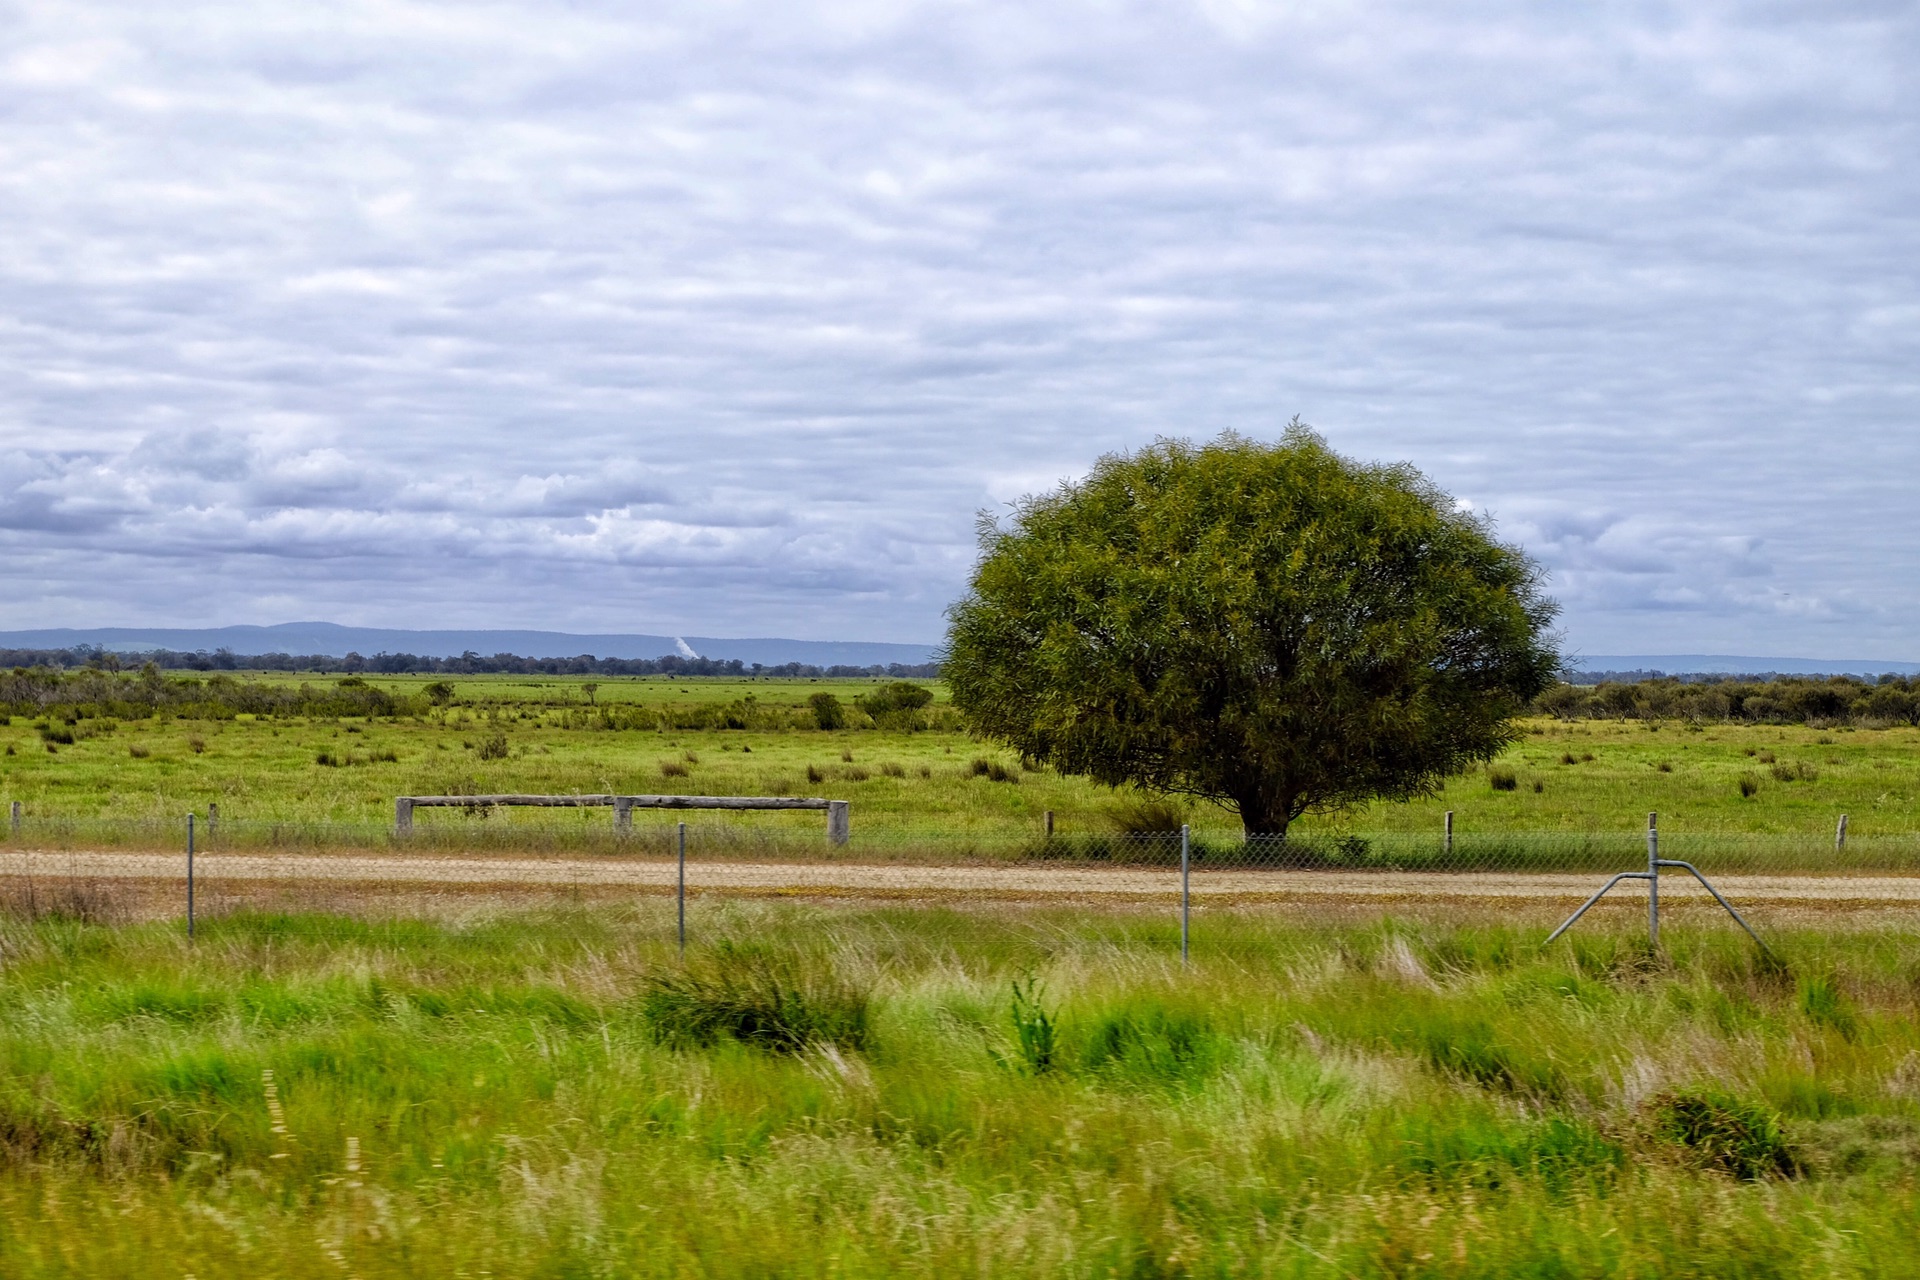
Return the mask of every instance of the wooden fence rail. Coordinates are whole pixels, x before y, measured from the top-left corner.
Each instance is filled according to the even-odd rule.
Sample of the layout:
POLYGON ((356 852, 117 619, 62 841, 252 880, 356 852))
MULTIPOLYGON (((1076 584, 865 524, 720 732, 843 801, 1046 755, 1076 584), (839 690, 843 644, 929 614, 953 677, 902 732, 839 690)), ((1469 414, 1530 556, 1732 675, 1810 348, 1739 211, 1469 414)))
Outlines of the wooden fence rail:
POLYGON ((824 810, 828 816, 828 839, 835 845, 844 845, 850 840, 850 805, 849 801, 796 797, 728 797, 672 795, 625 795, 605 794, 571 795, 498 794, 457 796, 411 796, 395 797, 395 833, 404 837, 412 832, 415 807, 479 807, 504 806, 555 807, 612 807, 616 832, 630 830, 633 808, 735 810, 824 810))

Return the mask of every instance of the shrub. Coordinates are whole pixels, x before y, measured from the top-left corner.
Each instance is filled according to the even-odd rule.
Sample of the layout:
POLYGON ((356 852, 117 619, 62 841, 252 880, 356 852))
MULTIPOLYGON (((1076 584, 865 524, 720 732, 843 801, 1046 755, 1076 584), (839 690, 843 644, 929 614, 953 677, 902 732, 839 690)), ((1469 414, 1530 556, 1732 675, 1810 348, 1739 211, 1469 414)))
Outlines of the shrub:
POLYGON ((1756 795, 1760 788, 1760 780, 1756 775, 1748 773, 1742 775, 1738 781, 1739 792, 1742 797, 1749 799, 1756 795))
POLYGON ((498 731, 480 742, 476 750, 477 758, 483 760, 507 759, 511 753, 506 734, 498 731))
POLYGON ((1576 764, 1576 758, 1570 751, 1562 754, 1560 759, 1560 763, 1565 766, 1571 766, 1576 764))
POLYGON ((973 777, 987 777, 990 781, 1018 783, 1018 774, 1009 769, 1001 762, 984 757, 976 757, 969 765, 969 775, 973 777))
POLYGON ((842 704, 833 694, 818 691, 807 700, 815 721, 816 728, 823 731, 838 730, 845 726, 845 713, 842 704))
POLYGON ((1489 770, 1488 774, 1489 784, 1493 790, 1509 792, 1516 791, 1518 787, 1518 781, 1517 776, 1513 770, 1503 767, 1496 767, 1489 770))
POLYGON ((1187 823, 1188 814, 1184 806, 1168 797, 1153 795, 1135 795, 1123 799, 1108 812, 1107 819, 1115 831, 1125 835, 1175 834, 1187 823))
POLYGON ((839 757, 843 763, 852 763, 854 759, 851 749, 843 747, 839 757))
POLYGON ((689 770, 687 765, 680 761, 666 760, 659 763, 659 771, 663 777, 674 778, 680 778, 689 776, 689 770))
POLYGON ((1771 776, 1778 781, 1791 783, 1797 781, 1816 781, 1819 773, 1804 761, 1791 764, 1785 763, 1775 763, 1770 770, 1771 776))
POLYGON ((437 707, 443 707, 453 700, 455 692, 454 685, 444 681, 434 681, 425 686, 421 691, 431 704, 437 707))
POLYGON ((895 778, 902 778, 906 776, 906 769, 901 765, 894 762, 889 762, 881 765, 881 771, 884 776, 895 778))
POLYGON ((842 777, 851 782, 866 782, 871 776, 867 769, 859 767, 842 770, 842 777))
POLYGON ((685 972, 649 977, 639 1005, 653 1035, 660 1043, 683 1048, 708 1046, 724 1038, 773 1052, 796 1053, 817 1042, 853 1049, 864 1049, 869 1035, 869 995, 825 967, 805 964, 799 957, 725 943, 703 962, 693 964, 685 972))
POLYGON ((855 704, 863 711, 876 719, 895 713, 918 711, 933 702, 932 690, 910 682, 897 681, 855 699, 855 704))
POLYGON ((203 739, 197 736, 188 738, 187 747, 195 754, 201 754, 205 752, 207 745, 203 739))
POLYGON ((320 766, 327 767, 338 767, 344 763, 342 759, 337 757, 331 752, 327 750, 322 750, 315 755, 315 763, 320 766))
POLYGON ((1025 983, 1016 979, 1012 985, 1010 1012, 1014 1028, 1016 1050, 1022 1063, 1035 1074, 1049 1073, 1056 1064, 1058 1049, 1058 1031, 1056 1022, 1041 1004, 1037 980, 1029 978, 1025 983))
POLYGON ((1814 977, 1803 980, 1799 995, 1801 1012, 1813 1023, 1830 1028, 1849 1041, 1854 1039, 1859 1029, 1858 1017, 1852 1006, 1830 977, 1814 977))
POLYGON ((138 759, 144 759, 150 756, 150 749, 143 745, 136 743, 128 745, 128 753, 131 758, 138 759))
POLYGON ((1800 1170, 1800 1161, 1780 1129, 1777 1116, 1765 1108, 1716 1091, 1663 1093, 1649 1102, 1655 1135, 1686 1149, 1693 1163, 1750 1182, 1769 1176, 1794 1177, 1800 1170))
POLYGON ((392 747, 370 753, 368 758, 370 763, 397 763, 399 758, 396 751, 392 747))
POLYGON ((1084 1053, 1087 1068, 1156 1083, 1172 1083, 1202 1075, 1214 1068, 1224 1056, 1222 1044, 1204 1016, 1187 1011, 1166 1009, 1157 1005, 1125 1008, 1106 1014, 1095 1023, 1084 1053))
POLYGON ((825 774, 817 765, 809 764, 806 771, 807 780, 811 784, 819 784, 825 780, 825 774))
POLYGON ((49 725, 42 725, 39 730, 40 737, 48 744, 72 745, 75 740, 74 734, 70 728, 56 728, 49 725))

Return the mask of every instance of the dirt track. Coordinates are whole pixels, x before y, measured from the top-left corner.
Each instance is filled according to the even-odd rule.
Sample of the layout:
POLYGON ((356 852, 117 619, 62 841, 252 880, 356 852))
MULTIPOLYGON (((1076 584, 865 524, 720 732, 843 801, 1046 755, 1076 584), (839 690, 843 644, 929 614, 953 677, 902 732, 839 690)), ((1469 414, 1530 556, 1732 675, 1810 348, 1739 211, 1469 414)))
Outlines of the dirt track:
MULTIPOLYGON (((952 898, 1156 900, 1178 895, 1178 874, 1172 870, 1068 867, 1028 864, 1004 866, 729 862, 694 860, 686 867, 690 892, 732 891, 741 894, 952 898)), ((204 881, 309 882, 345 884, 630 888, 643 893, 670 891, 675 879, 674 863, 656 860, 254 855, 221 853, 198 856, 195 876, 204 881)), ((1579 901, 1606 879, 1594 874, 1269 871, 1196 871, 1191 888, 1196 899, 1243 902, 1329 899, 1478 898, 1579 901)), ((1714 881, 1730 898, 1747 901, 1884 904, 1920 903, 1920 876, 1726 875, 1714 881)), ((173 880, 184 876, 183 855, 94 852, 0 853, 0 877, 173 880)), ((1706 897, 1696 882, 1671 871, 1661 881, 1662 898, 1706 897)), ((1622 885, 1620 893, 1636 893, 1638 885, 1622 885)))

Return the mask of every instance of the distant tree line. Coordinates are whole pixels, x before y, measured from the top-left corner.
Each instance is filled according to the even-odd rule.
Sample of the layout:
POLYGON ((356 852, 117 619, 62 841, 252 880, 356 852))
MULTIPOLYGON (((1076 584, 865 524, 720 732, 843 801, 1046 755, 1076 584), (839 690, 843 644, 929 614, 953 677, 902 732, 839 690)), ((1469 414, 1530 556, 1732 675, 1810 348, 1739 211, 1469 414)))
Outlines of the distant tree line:
POLYGON ((1824 677, 1778 676, 1769 678, 1704 676, 1691 678, 1661 677, 1593 684, 1560 683, 1535 700, 1534 711, 1564 719, 1666 719, 1871 727, 1920 724, 1920 678, 1885 674, 1874 680, 1845 676, 1824 677))
POLYGON ((667 654, 655 659, 600 658, 589 654, 568 658, 539 658, 503 653, 484 656, 469 650, 454 658, 383 652, 367 657, 351 651, 343 657, 285 654, 240 655, 229 649, 182 651, 159 649, 127 654, 85 644, 63 649, 0 649, 0 668, 96 669, 113 672, 150 663, 161 670, 310 672, 325 674, 398 674, 643 675, 800 678, 849 677, 938 678, 939 664, 814 665, 795 662, 773 665, 667 654))
POLYGON ((594 685, 523 692, 510 703, 460 700, 457 686, 441 679, 412 690, 387 689, 356 673, 321 681, 263 680, 221 670, 207 674, 167 673, 151 661, 136 671, 111 671, 100 666, 60 669, 45 665, 0 670, 0 725, 19 717, 34 725, 51 746, 111 732, 121 723, 157 718, 228 720, 243 715, 265 718, 430 717, 465 725, 473 717, 496 725, 521 719, 530 708, 558 718, 557 727, 586 730, 700 729, 777 731, 823 728, 960 729, 956 711, 931 707, 932 691, 904 681, 874 686, 846 706, 828 692, 797 708, 747 692, 728 701, 700 701, 660 707, 597 701, 594 685), (821 717, 820 699, 831 705, 831 715, 821 717))

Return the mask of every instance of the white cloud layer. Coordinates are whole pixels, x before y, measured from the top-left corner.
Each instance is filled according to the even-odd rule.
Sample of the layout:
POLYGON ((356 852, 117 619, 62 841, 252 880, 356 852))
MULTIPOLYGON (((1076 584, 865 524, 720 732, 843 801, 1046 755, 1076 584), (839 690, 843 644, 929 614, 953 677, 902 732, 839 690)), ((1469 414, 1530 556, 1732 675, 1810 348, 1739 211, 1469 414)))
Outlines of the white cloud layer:
POLYGON ((1920 17, 1911 3, 1518 4, 1296 3, 450 5, 13 3, 0 9, 0 581, 6 626, 282 620, 931 640, 971 561, 973 513, 1161 434, 1274 433, 1297 411, 1353 455, 1412 460, 1548 565, 1574 649, 1920 657, 1920 76, 1920 17))

